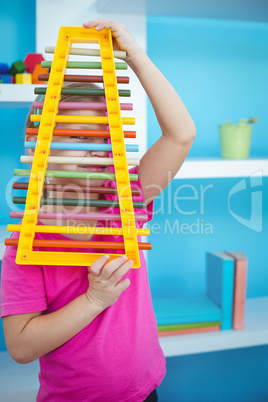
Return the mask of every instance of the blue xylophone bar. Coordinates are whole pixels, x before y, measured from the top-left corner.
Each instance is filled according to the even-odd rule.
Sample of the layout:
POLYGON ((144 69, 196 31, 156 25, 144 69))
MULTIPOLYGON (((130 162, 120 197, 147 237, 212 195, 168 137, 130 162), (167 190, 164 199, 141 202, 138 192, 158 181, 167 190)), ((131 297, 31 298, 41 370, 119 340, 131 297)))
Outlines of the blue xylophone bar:
MULTIPOLYGON (((86 150, 93 151, 91 150, 102 151, 112 151, 112 146, 111 144, 107 144, 81 143, 51 142, 50 149, 67 150, 86 150)), ((138 152, 140 147, 136 144, 127 144, 125 145, 127 153, 128 152, 138 152)), ((25 140, 24 147, 27 149, 35 149, 36 145, 36 142, 26 141, 25 140)))

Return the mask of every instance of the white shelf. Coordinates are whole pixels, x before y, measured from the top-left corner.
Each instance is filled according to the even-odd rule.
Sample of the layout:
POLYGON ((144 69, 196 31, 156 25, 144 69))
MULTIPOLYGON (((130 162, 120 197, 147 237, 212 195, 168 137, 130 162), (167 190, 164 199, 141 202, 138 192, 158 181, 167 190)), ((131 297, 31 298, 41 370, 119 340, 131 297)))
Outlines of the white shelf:
POLYGON ((175 179, 179 179, 220 178, 243 177, 252 176, 250 175, 259 176, 268 176, 268 159, 261 158, 257 159, 234 160, 230 160, 218 158, 212 158, 208 159, 200 158, 196 158, 190 159, 189 157, 184 163, 178 173, 176 174, 175 179))
POLYGON ((47 87, 43 84, 0 84, 0 108, 29 108, 35 99, 37 95, 34 94, 34 87, 47 87))
POLYGON ((192 354, 202 353, 249 347, 264 345, 268 345, 268 297, 262 297, 258 298, 250 298, 246 300, 245 326, 244 330, 223 330, 212 332, 161 337, 160 338, 160 344, 166 357, 178 356, 192 354))
POLYGON ((208 0, 204 1, 196 0, 164 0, 138 0, 134 1, 116 0, 97 0, 97 8, 99 12, 111 13, 132 14, 162 15, 195 18, 206 18, 232 20, 267 22, 268 20, 268 3, 264 1, 257 2, 253 0, 246 1, 242 0, 226 0, 223 2, 218 2, 214 0, 208 0))

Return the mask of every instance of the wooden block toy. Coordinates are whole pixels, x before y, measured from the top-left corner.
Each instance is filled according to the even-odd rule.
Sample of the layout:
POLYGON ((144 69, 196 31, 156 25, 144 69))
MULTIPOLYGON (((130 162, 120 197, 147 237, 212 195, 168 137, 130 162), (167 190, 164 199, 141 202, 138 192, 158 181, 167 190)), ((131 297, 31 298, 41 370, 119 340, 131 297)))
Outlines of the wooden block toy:
MULTIPOLYGON (((140 264, 139 250, 151 248, 151 244, 139 241, 138 236, 148 236, 150 231, 142 226, 148 219, 145 204, 138 181, 138 170, 139 160, 127 158, 127 152, 138 152, 138 146, 134 144, 125 144, 124 138, 135 138, 135 131, 126 131, 122 126, 135 124, 134 117, 121 117, 121 110, 132 110, 132 104, 120 102, 120 97, 130 97, 131 91, 117 88, 117 82, 128 83, 128 77, 116 76, 116 70, 127 69, 127 63, 114 61, 112 38, 110 29, 97 30, 80 27, 61 27, 55 49, 53 61, 42 61, 41 66, 50 69, 47 87, 35 88, 35 93, 42 96, 33 105, 35 113, 31 115, 31 122, 40 124, 35 128, 27 128, 26 135, 37 135, 36 141, 25 141, 25 149, 35 149, 34 154, 21 158, 21 162, 33 164, 31 169, 14 169, 15 176, 29 177, 28 183, 13 183, 13 189, 27 189, 27 197, 13 197, 13 203, 26 205, 24 211, 18 210, 10 212, 11 218, 22 218, 22 224, 8 225, 8 231, 19 232, 19 238, 6 239, 5 245, 17 245, 16 264, 47 265, 89 266, 102 256, 108 254, 112 260, 123 254, 134 261, 133 268, 139 268, 140 264), (88 61, 90 57, 86 54, 86 61, 69 61, 69 54, 79 54, 75 47, 80 43, 87 46, 97 46, 90 51, 92 57, 101 57, 101 61, 88 61), (66 68, 71 71, 78 68, 86 71, 85 75, 66 74, 66 68), (74 212, 67 207, 97 208, 97 212, 90 210, 74 212), (68 157, 53 155, 55 149, 68 150, 68 157), (69 240, 64 234, 82 235, 82 240, 69 240), (47 169, 50 162, 64 167, 57 170, 47 169), (78 196, 62 196, 67 182, 69 192, 78 196), (76 150, 85 151, 84 157, 71 156, 76 150), (94 88, 90 82, 102 82, 103 88, 94 88), (102 185, 93 185, 85 180, 101 180, 102 185), (63 85, 68 79, 74 83, 71 89, 63 85), (47 205, 52 205, 54 210, 40 209, 47 205), (45 196, 47 191, 53 191, 53 198, 45 196), (100 75, 92 75, 92 69, 100 71, 100 75), (91 152, 87 157, 89 151, 100 152, 96 158, 91 152), (48 224, 40 224, 39 219, 48 220, 48 224), (72 102, 69 99, 78 95, 79 99, 72 102), (57 128, 56 123, 65 123, 62 128, 57 128), (83 88, 74 85, 83 81, 83 88), (61 100, 64 95, 68 95, 68 101, 61 100), (87 223, 81 228, 76 222, 87 223), (88 235, 98 236, 88 241, 88 235), (73 165, 78 166, 75 171, 71 169, 73 165), (129 173, 128 166, 134 166, 129 173), (79 186, 76 180, 83 180, 79 186), (80 126, 73 128, 73 123, 80 126), (62 109, 68 109, 64 114, 62 109), (94 227, 92 221, 97 222, 94 227), (55 251, 56 247, 62 251, 55 251), (46 182, 47 177, 51 182, 46 182), (52 218, 54 223, 50 224, 52 218)), ((126 57, 126 51, 117 53, 121 59, 126 57)))
POLYGON ((9 70, 8 74, 9 74, 14 77, 15 77, 16 74, 22 73, 26 70, 26 66, 23 62, 22 60, 18 60, 12 64, 10 69, 9 70))
POLYGON ((48 81, 43 80, 39 80, 39 78, 38 76, 42 74, 48 74, 49 72, 47 68, 45 68, 41 67, 41 64, 37 64, 34 69, 32 76, 32 83, 35 84, 44 84, 48 81))
POLYGON ((3 74, 8 74, 10 68, 9 68, 8 64, 4 63, 1 63, 0 61, 0 72, 1 76, 3 74))
POLYGON ((27 73, 23 73, 21 74, 16 74, 15 79, 16 84, 32 84, 32 74, 27 73))
POLYGON ((1 79, 4 84, 10 84, 12 83, 12 79, 13 77, 8 74, 3 74, 2 76, 1 74, 1 79))
POLYGON ((26 57, 25 58, 24 62, 26 66, 26 71, 29 73, 33 74, 35 68, 38 64, 40 65, 43 60, 44 62, 44 58, 42 54, 32 53, 28 53, 26 57))

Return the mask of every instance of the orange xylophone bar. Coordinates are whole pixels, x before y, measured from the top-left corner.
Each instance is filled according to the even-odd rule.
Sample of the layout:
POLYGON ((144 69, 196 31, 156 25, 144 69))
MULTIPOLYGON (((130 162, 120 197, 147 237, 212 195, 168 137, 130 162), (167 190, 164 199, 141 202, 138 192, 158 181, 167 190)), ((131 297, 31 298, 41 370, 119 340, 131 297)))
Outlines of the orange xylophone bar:
MULTIPOLYGON (((37 239, 33 241, 33 247, 47 247, 70 248, 86 248, 109 249, 124 249, 124 242, 118 242, 86 241, 64 240, 39 240, 37 239)), ((151 243, 146 243, 138 242, 138 248, 141 250, 151 250, 152 247, 151 243)), ((5 239, 5 246, 18 246, 18 239, 14 239, 5 239)))
MULTIPOLYGON (((92 82, 103 83, 103 76, 95 75, 96 76, 78 75, 64 75, 64 81, 69 82, 92 82)), ((129 77, 119 76, 121 77, 117 77, 117 82, 120 83, 124 83, 128 84, 129 82, 129 77)), ((51 74, 39 74, 38 76, 38 80, 43 81, 48 81, 49 79, 49 75, 51 74)))
MULTIPOLYGON (((52 184, 44 183, 43 188, 43 190, 50 191, 56 191, 73 192, 77 192, 90 193, 88 192, 103 194, 117 194, 117 188, 110 187, 92 186, 88 187, 84 186, 79 186, 71 185, 65 186, 58 184, 52 184)), ((28 187, 29 183, 18 182, 14 182, 12 186, 13 189, 24 190, 28 190, 28 187)), ((133 195, 137 195, 138 196, 141 194, 141 190, 132 188, 131 191, 133 195)))
MULTIPOLYGON (((108 130, 94 130, 72 129, 54 129, 53 134, 53 136, 71 136, 100 137, 110 137, 110 131, 108 130)), ((124 138, 136 138, 136 132, 134 131, 124 131, 124 138)), ((26 131, 26 135, 38 135, 38 128, 27 128, 26 131)))

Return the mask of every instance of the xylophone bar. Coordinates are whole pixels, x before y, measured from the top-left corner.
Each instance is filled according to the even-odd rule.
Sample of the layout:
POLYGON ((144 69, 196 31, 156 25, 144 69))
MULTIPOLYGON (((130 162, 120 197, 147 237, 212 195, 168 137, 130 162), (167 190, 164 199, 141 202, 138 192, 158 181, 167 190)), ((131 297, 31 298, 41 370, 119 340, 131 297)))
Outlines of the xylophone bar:
MULTIPOLYGON (((72 129, 54 129, 53 134, 53 136, 71 136, 100 137, 110 138, 110 131, 108 130, 94 130, 72 129)), ((27 128, 26 130, 26 134, 29 135, 38 135, 39 128, 27 128)), ((127 138, 136 138, 136 132, 134 131, 124 131, 124 137, 127 138)))
MULTIPOLYGON (((69 248, 79 248, 114 249, 124 249, 124 243, 122 242, 94 241, 79 241, 69 240, 71 241, 65 240, 39 240, 37 239, 33 241, 33 247, 46 247, 69 248)), ((151 243, 143 242, 138 242, 138 248, 141 250, 151 250, 151 243)), ((18 239, 5 239, 5 246, 18 246, 18 239)))
MULTIPOLYGON (((59 102, 58 109, 63 109, 84 110, 106 110, 107 108, 107 103, 95 102, 59 102)), ((123 110, 133 110, 133 104, 129 103, 120 103, 120 109, 123 110)), ((32 107, 35 109, 43 109, 44 105, 44 102, 33 102, 32 107)))
MULTIPOLYGON (((64 226, 36 225, 35 229, 35 233, 43 233, 74 234, 88 234, 109 235, 123 235, 123 228, 107 227, 91 227, 69 226, 64 226)), ((7 230, 11 232, 21 232, 22 226, 21 224, 7 224, 7 230)), ((150 236, 150 229, 135 229, 136 235, 139 236, 150 236)))
MULTIPOLYGON (((83 48, 71 47, 69 51, 69 54, 72 55, 76 55, 95 56, 100 56, 100 50, 96 49, 87 49, 83 48)), ((114 50, 113 53, 114 57, 117 58, 122 59, 126 59, 126 51, 114 50)), ((45 53, 55 54, 55 47, 51 46, 46 46, 45 49, 45 53)))
MULTIPOLYGON (((88 206, 99 207, 110 207, 119 208, 119 201, 115 200, 101 200, 85 199, 85 200, 62 198, 42 198, 41 200, 41 204, 44 205, 54 205, 75 206, 79 206, 84 207, 88 206)), ((15 196, 17 197, 13 197, 13 203, 16 204, 22 204, 22 205, 26 204, 26 197, 19 197, 15 196)), ((141 201, 133 201, 133 207, 136 208, 141 208, 141 209, 146 207, 146 203, 141 201)))
MULTIPOLYGON (((105 166, 114 165, 114 159, 112 158, 96 157, 69 157, 53 156, 49 156, 48 159, 48 163, 61 164, 71 164, 84 165, 105 166)), ((24 155, 20 156, 20 162, 25 163, 33 163, 34 156, 24 155)), ((129 158, 127 160, 127 164, 130 166, 138 166, 141 160, 137 159, 129 158)))
MULTIPOLYGON (((47 170, 44 177, 65 178, 83 179, 110 180, 115 180, 115 174, 113 173, 90 172, 78 172, 55 170, 47 170)), ((14 175, 16 176, 27 177, 31 177, 31 170, 29 169, 15 169, 14 171, 14 175)), ((132 181, 138 181, 138 175, 136 174, 129 174, 129 179, 132 181)))
MULTIPOLYGON (((99 83, 103 83, 103 76, 97 75, 64 75, 64 81, 67 82, 88 82, 99 83)), ((117 83, 123 83, 128 84, 129 82, 129 77, 119 76, 117 78, 117 83)), ((50 74, 39 74, 37 78, 41 81, 48 81, 49 79, 50 74)))
MULTIPOLYGON (((97 213, 65 213, 59 212, 55 213, 51 212, 38 212, 38 219, 46 219, 73 220, 101 220, 106 221, 110 220, 115 221, 121 221, 121 214, 100 213, 96 212, 97 213)), ((20 219, 23 218, 25 211, 10 211, 10 218, 20 219)), ((134 214, 136 221, 142 221, 147 222, 148 218, 148 214, 134 214)))
MULTIPOLYGON (((70 123, 77 124, 81 123, 90 124, 109 124, 108 117, 104 116, 90 116, 68 115, 57 115, 55 119, 56 124, 57 123, 70 123)), ((129 117, 124 117, 126 118, 122 118, 122 124, 134 125, 135 123, 135 118, 129 117)), ((33 114, 29 117, 32 122, 40 122, 42 116, 33 114)))
MULTIPOLYGON (((105 96, 105 91, 104 89, 100 89, 74 88, 62 88, 61 93, 61 95, 68 95, 89 96, 105 96)), ((38 95, 46 95, 47 88, 45 87, 37 87, 34 89, 34 93, 38 95)), ((118 89, 118 95, 124 97, 130 97, 131 95, 131 91, 129 90, 122 90, 118 89)))
MULTIPOLYGON (((102 69, 102 63, 100 62, 84 62, 71 61, 67 62, 66 68, 93 69, 102 69)), ((122 70, 127 70, 128 67, 127 63, 123 62, 115 62, 114 65, 115 65, 115 69, 122 70)), ((50 61, 41 61, 41 67, 46 68, 51 68, 52 64, 52 62, 50 61)))
MULTIPOLYGON (((117 188, 110 187, 94 186, 87 187, 85 186, 76 186, 69 184, 68 185, 52 184, 45 183, 43 186, 43 190, 47 191, 72 192, 94 193, 105 194, 116 194, 118 193, 117 188)), ((14 182, 12 186, 13 189, 24 190, 28 190, 28 187, 29 183, 15 182, 14 182)), ((141 193, 140 189, 136 189, 132 188, 131 191, 133 196, 134 195, 140 196, 142 194, 141 193)))
MULTIPOLYGON (((52 142, 50 146, 50 149, 66 150, 81 150, 94 151, 92 150, 99 151, 112 151, 112 145, 110 144, 88 143, 68 142, 69 143, 59 142, 52 142)), ((138 145, 134 144, 126 144, 125 148, 127 152, 138 152, 139 148, 138 145)), ((27 149, 35 149, 36 145, 36 142, 26 141, 25 140, 24 147, 27 149)))

